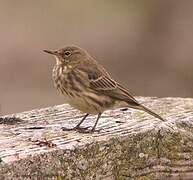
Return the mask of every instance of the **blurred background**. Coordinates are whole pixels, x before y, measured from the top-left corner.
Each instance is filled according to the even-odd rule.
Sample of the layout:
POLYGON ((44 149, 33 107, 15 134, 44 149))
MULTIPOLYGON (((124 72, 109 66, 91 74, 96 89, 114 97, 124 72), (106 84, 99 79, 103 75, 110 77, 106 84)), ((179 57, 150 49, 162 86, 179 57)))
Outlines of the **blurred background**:
POLYGON ((113 78, 125 85, 134 95, 139 96, 178 97, 193 97, 193 1, 171 0, 166 1, 160 0, 85 0, 78 1, 76 0, 46 0, 32 1, 20 0, 16 1, 12 0, 0 0, 0 109, 1 115, 50 106, 63 103, 62 97, 57 94, 53 86, 51 75, 52 69, 55 62, 54 58, 42 52, 43 49, 56 49, 68 44, 74 44, 80 46, 85 49, 101 63, 109 71, 113 78))

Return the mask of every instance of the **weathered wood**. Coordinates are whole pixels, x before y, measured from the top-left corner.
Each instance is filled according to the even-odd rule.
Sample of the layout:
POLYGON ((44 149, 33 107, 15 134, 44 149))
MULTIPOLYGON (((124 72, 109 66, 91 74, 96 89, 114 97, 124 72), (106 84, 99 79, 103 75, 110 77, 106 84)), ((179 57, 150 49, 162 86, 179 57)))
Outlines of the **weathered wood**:
MULTIPOLYGON (((158 120, 144 112, 130 109, 123 111, 119 109, 105 112, 102 116, 97 127, 100 132, 96 132, 92 134, 83 134, 73 131, 62 131, 60 127, 74 127, 80 120, 82 116, 79 112, 66 105, 60 105, 43 109, 39 109, 2 117, 0 119, 0 179, 178 179, 180 178, 185 179, 193 176, 193 99, 183 98, 144 98, 140 97, 138 100, 168 120, 164 122, 158 120)), ((92 126, 96 120, 96 116, 89 116, 83 126, 92 126)))

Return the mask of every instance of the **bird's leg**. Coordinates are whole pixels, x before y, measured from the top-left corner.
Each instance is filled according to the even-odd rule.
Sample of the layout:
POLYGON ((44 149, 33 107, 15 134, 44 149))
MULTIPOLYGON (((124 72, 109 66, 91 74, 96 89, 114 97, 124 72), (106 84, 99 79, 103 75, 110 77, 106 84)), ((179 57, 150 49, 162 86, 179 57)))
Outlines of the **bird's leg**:
POLYGON ((94 132, 97 124, 102 114, 103 113, 99 113, 96 121, 92 129, 91 128, 91 132, 94 132))
POLYGON ((81 129, 80 126, 87 117, 89 114, 87 113, 77 125, 78 126, 76 126, 72 129, 81 129))
POLYGON ((63 127, 62 129, 63 131, 67 131, 76 130, 81 132, 82 131, 86 131, 84 130, 88 129, 88 127, 84 128, 80 128, 80 126, 87 117, 89 114, 87 113, 77 125, 73 128, 67 128, 63 127))
MULTIPOLYGON (((90 130, 85 129, 87 128, 80 128, 78 127, 79 128, 75 130, 78 130, 78 132, 85 133, 91 133, 95 132, 95 129, 100 118, 102 113, 99 113, 96 121, 92 129, 90 130)), ((78 125, 77 124, 77 126, 78 126, 78 125)), ((76 127, 75 126, 75 128, 76 128, 76 127)))
POLYGON ((82 133, 91 133, 95 132, 95 129, 100 118, 102 113, 99 113, 96 121, 92 129, 90 130, 88 130, 88 127, 82 128, 80 126, 82 123, 86 118, 89 114, 86 114, 83 118, 77 125, 78 126, 74 126, 76 127, 70 129, 66 128, 63 127, 63 130, 66 131, 75 130, 82 133))

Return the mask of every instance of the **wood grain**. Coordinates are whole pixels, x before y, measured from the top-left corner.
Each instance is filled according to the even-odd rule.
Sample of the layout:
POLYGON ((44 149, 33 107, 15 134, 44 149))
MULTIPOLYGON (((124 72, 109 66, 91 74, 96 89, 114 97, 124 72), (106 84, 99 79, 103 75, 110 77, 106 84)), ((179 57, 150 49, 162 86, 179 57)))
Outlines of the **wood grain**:
MULTIPOLYGON (((145 105, 168 120, 163 122, 151 116, 144 112, 131 109, 124 111, 118 109, 105 112, 102 116, 97 127, 98 132, 91 134, 85 134, 74 131, 62 131, 61 127, 74 127, 84 115, 67 105, 61 105, 5 116, 0 118, 0 157, 1 161, 0 166, 0 179, 43 179, 118 179, 128 179, 132 178, 137 179, 185 179, 193 176, 193 99, 189 98, 150 98, 138 97, 137 99, 145 105)), ((89 116, 82 126, 87 127, 92 127, 96 119, 96 116, 89 116)))

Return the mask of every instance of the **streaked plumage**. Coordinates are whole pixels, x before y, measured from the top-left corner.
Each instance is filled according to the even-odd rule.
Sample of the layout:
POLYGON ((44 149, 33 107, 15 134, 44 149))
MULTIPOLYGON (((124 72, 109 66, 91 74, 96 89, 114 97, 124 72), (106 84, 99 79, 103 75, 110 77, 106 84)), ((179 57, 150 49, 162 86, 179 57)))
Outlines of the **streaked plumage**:
POLYGON ((148 113, 161 120, 164 119, 158 115, 145 107, 138 102, 124 87, 112 79, 105 69, 98 63, 84 50, 76 46, 68 46, 63 48, 56 51, 52 51, 44 50, 46 52, 54 55, 56 59, 56 64, 53 70, 53 78, 55 86, 64 96, 67 103, 83 112, 87 113, 85 117, 82 120, 74 129, 80 130, 80 125, 89 114, 98 114, 97 122, 95 124, 92 131, 94 131, 101 114, 106 110, 115 108, 120 107, 127 107, 146 111, 148 113))

